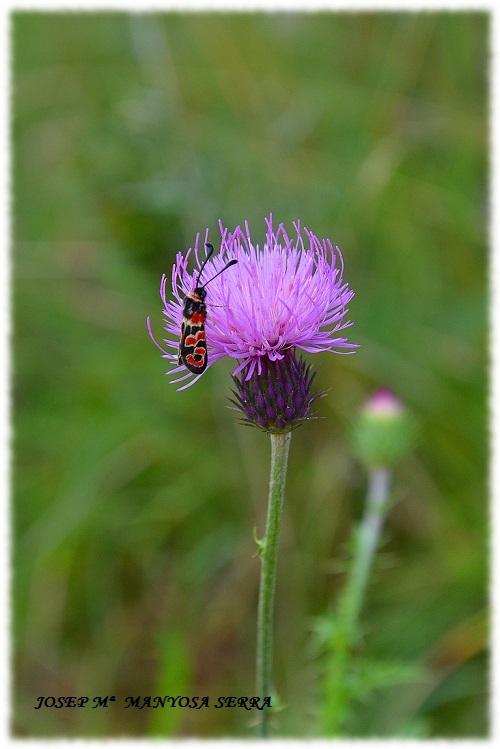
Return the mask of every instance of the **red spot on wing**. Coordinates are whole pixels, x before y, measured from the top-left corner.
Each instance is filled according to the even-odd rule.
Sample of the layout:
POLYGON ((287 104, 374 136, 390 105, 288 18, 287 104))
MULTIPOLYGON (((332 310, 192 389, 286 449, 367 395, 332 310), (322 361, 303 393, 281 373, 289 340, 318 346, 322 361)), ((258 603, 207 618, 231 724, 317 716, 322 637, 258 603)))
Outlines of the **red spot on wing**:
POLYGON ((199 329, 195 334, 191 333, 192 334, 187 335, 183 341, 183 345, 186 347, 191 347, 191 346, 195 347, 199 342, 205 340, 205 334, 203 329, 199 329))
POLYGON ((193 312, 189 319, 189 323, 192 325, 203 325, 205 321, 206 317, 206 314, 202 312, 193 312))
POLYGON ((198 348, 192 353, 186 355, 185 360, 185 364, 193 371, 198 371, 200 372, 204 370, 206 366, 206 352, 205 348, 198 348))

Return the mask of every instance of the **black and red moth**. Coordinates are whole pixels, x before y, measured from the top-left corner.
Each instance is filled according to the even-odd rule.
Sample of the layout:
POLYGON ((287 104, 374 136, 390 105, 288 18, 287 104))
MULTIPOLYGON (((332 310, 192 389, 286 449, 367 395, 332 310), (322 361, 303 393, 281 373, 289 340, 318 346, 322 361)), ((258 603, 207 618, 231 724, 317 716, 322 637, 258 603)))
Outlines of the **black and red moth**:
POLYGON ((205 331, 206 309, 206 285, 232 265, 236 264, 238 260, 234 259, 225 265, 223 269, 216 274, 203 285, 199 284, 202 273, 208 260, 214 252, 214 246, 206 242, 207 254, 198 274, 197 285, 193 291, 186 295, 184 300, 183 315, 178 354, 178 364, 183 365, 194 374, 200 375, 205 371, 208 361, 205 331))

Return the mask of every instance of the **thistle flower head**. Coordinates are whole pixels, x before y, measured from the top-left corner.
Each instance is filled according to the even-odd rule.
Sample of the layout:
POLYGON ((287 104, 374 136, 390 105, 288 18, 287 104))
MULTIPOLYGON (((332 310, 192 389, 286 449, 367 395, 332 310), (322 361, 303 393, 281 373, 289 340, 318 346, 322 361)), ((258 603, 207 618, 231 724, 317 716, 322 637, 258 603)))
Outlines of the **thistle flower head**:
MULTIPOLYGON (((231 232, 220 223, 221 242, 220 251, 208 260, 202 278, 207 281, 220 272, 229 261, 237 259, 238 263, 213 280, 207 288, 205 327, 209 366, 226 355, 238 361, 234 376, 242 372, 245 380, 250 380, 254 374, 261 375, 269 363, 284 360, 287 351, 298 349, 312 353, 324 351, 350 354, 356 346, 339 333, 352 324, 344 319, 353 293, 343 279, 343 259, 338 247, 334 248, 329 239, 321 240, 298 221, 294 223, 294 234, 290 237, 281 223, 275 230, 271 216, 266 220, 267 230, 263 247, 253 243, 247 223, 231 232)), ((192 384, 201 376, 192 374, 179 364, 177 352, 185 297, 195 289, 200 268, 205 259, 200 250, 200 237, 198 233, 194 246, 184 255, 178 253, 172 272, 172 298, 168 299, 166 275, 161 279, 160 292, 168 337, 163 340, 167 350, 156 342, 150 328, 150 335, 167 360, 173 365, 170 374, 181 374, 171 382, 188 381, 179 390, 192 384), (195 271, 188 271, 194 260, 195 271)), ((208 243, 208 229, 204 241, 208 243)))

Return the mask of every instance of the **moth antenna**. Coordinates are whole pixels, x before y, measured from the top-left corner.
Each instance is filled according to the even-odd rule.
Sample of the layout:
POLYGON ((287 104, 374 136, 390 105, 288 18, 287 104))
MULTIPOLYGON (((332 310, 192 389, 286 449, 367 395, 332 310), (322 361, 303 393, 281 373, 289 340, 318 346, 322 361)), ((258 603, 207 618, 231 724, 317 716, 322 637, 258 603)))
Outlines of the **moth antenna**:
POLYGON ((207 253, 205 259, 202 264, 202 265, 198 274, 197 283, 197 285, 199 285, 199 281, 203 272, 204 269, 207 262, 214 252, 214 248, 212 244, 208 243, 205 243, 205 247, 207 248, 207 253))
POLYGON ((234 260, 229 261, 222 269, 206 282, 205 283, 201 288, 205 288, 206 284, 207 285, 218 276, 231 266, 236 264, 238 262, 236 259, 232 259, 234 260))

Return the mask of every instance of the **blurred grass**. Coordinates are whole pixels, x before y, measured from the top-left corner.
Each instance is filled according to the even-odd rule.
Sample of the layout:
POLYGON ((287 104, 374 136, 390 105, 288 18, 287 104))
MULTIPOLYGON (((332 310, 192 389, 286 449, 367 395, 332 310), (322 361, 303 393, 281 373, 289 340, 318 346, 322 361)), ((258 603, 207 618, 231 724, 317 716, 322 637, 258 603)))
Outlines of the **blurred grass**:
POLYGON ((146 315, 160 336, 159 277, 207 225, 216 238, 219 217, 230 228, 248 218, 255 242, 264 239, 264 216, 271 212, 289 228, 295 218, 344 250, 346 279, 357 294, 350 308, 351 339, 362 345, 354 357, 317 355, 318 387, 332 389, 319 408, 323 418, 294 433, 279 570, 276 619, 276 681, 285 710, 278 715, 278 736, 313 736, 318 693, 317 663, 310 646, 312 621, 334 602, 344 577, 335 571, 362 505, 365 479, 350 453, 348 431, 352 415, 374 388, 388 384, 408 405, 421 424, 419 450, 399 468, 382 557, 364 613, 364 656, 409 659, 429 668, 429 681, 380 691, 358 706, 351 735, 449 737, 487 735, 487 426, 488 14, 479 12, 395 13, 210 14, 40 13, 12 13, 12 111, 14 263, 13 626, 13 733, 18 736, 251 736, 247 711, 190 709, 170 715, 121 708, 126 695, 253 695, 255 618, 259 565, 251 535, 254 522, 262 530, 270 449, 264 436, 240 427, 227 406, 231 365, 219 362, 194 388, 179 394, 163 374, 165 365, 146 334, 146 315), (32 710, 38 695, 116 695, 108 710, 32 710))

